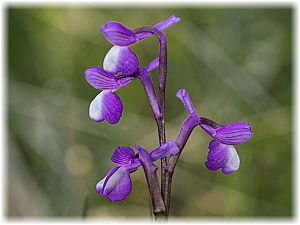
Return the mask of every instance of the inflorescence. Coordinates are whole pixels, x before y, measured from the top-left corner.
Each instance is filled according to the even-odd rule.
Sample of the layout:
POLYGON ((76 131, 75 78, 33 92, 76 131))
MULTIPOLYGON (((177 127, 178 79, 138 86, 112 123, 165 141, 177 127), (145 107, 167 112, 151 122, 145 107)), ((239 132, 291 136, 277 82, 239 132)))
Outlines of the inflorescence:
MULTIPOLYGON (((143 27, 132 30, 117 22, 110 22, 100 27, 100 30, 107 40, 114 45, 108 52, 103 61, 103 69, 99 66, 92 66, 85 71, 85 78, 91 86, 98 90, 102 90, 92 101, 89 108, 89 114, 90 118, 97 122, 101 122, 105 120, 111 124, 117 124, 121 117, 123 112, 123 104, 120 98, 115 92, 119 89, 129 84, 136 79, 139 79, 144 87, 155 119, 159 122, 163 115, 163 104, 158 98, 153 85, 149 72, 156 69, 166 68, 167 60, 163 58, 162 50, 166 52, 166 40, 162 31, 167 28, 181 21, 177 16, 173 15, 166 20, 153 26, 147 27, 143 27), (159 57, 150 62, 146 67, 141 68, 138 57, 129 47, 154 34, 160 38, 160 52, 159 57)), ((136 152, 129 146, 118 146, 112 156, 111 161, 117 165, 110 170, 104 178, 97 183, 96 188, 97 193, 101 196, 106 197, 112 202, 123 200, 131 193, 132 187, 130 175, 134 172, 141 166, 143 166, 151 195, 156 195, 150 191, 158 185, 157 178, 153 178, 151 174, 156 173, 157 167, 154 163, 157 160, 167 157, 166 167, 162 169, 172 174, 177 161, 193 129, 199 126, 209 135, 214 139, 209 143, 207 160, 204 165, 210 170, 215 171, 220 169, 225 174, 230 174, 238 170, 240 165, 240 160, 236 150, 235 146, 243 143, 251 138, 253 133, 249 124, 245 122, 236 122, 226 125, 221 125, 210 119, 200 116, 193 105, 188 93, 185 89, 181 89, 176 93, 177 98, 182 102, 188 113, 186 120, 183 123, 176 141, 169 140, 150 152, 135 144, 136 152)), ((166 72, 159 71, 159 75, 165 73, 164 79, 166 79, 166 72)), ((159 204, 154 201, 161 201, 154 198, 152 204, 159 204)), ((160 82, 158 85, 164 87, 160 82)), ((168 204, 165 200, 163 204, 168 204)), ((165 210, 164 205, 161 210, 165 210)), ((163 78, 158 81, 162 82, 163 78)))

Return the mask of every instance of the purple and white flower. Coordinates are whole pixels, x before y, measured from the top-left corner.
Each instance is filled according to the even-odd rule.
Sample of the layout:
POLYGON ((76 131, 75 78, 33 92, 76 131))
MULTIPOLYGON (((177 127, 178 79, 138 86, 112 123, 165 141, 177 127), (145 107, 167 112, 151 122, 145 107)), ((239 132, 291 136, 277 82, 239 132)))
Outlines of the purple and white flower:
MULTIPOLYGON (((241 121, 226 125, 220 125, 209 119, 203 117, 199 117, 199 124, 201 128, 214 138, 214 140, 210 142, 207 160, 204 165, 209 169, 214 171, 221 169, 224 174, 228 174, 232 173, 238 169, 240 164, 240 160, 235 148, 233 145, 241 144, 248 140, 252 137, 253 131, 252 132, 251 127, 248 123, 241 121)), ((177 92, 176 96, 181 100, 190 115, 198 116, 197 112, 191 101, 188 94, 186 90, 182 89, 177 92)))
POLYGON ((240 160, 235 148, 233 145, 241 144, 248 140, 252 137, 253 132, 250 125, 247 123, 242 121, 226 125, 222 125, 216 128, 214 128, 206 124, 200 124, 201 127, 210 135, 215 139, 209 143, 209 150, 207 160, 205 164, 208 169, 213 170, 217 170, 221 168, 223 173, 228 174, 232 173, 239 169, 240 160))
POLYGON ((122 116, 123 106, 121 99, 114 92, 120 88, 126 85, 136 78, 139 68, 139 61, 136 55, 127 47, 122 47, 114 46, 110 50, 105 57, 103 64, 103 68, 97 66, 93 66, 89 69, 85 71, 85 77, 89 84, 95 88, 99 90, 104 90, 99 94, 97 95, 91 103, 89 109, 89 117, 97 122, 101 122, 107 120, 110 124, 114 124, 118 122, 122 116))
MULTIPOLYGON (((132 184, 130 174, 136 171, 141 164, 138 157, 130 147, 126 146, 119 146, 115 151, 111 159, 117 166, 110 170, 106 176, 96 184, 96 191, 99 195, 103 197, 107 197, 112 202, 120 201, 126 198, 131 192, 132 188, 132 184)), ((155 161, 159 159, 170 155, 174 155, 178 153, 179 149, 174 141, 169 141, 164 144, 150 153, 150 158, 151 160, 147 163, 151 164, 155 161)), ((141 148, 136 145, 134 146, 140 151, 141 148)))
POLYGON ((139 61, 136 55, 131 51, 129 47, 124 47, 114 46, 110 50, 105 57, 103 64, 103 68, 97 66, 93 66, 89 69, 85 71, 85 77, 89 84, 95 88, 99 90, 104 90, 99 94, 97 95, 91 103, 89 109, 89 114, 90 118, 97 122, 101 122, 107 120, 110 124, 114 124, 118 122, 122 116, 123 106, 122 102, 118 95, 113 92, 123 87, 128 84, 139 76, 141 69, 146 70, 148 73, 158 67, 158 60, 156 59, 152 62, 145 68, 139 68, 139 61))

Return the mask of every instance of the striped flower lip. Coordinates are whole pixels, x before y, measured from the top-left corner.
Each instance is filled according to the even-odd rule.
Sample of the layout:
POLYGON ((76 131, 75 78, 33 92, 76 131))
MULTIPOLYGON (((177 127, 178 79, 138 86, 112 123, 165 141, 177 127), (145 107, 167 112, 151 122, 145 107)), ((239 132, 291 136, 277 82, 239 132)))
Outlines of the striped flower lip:
POLYGON ((219 142, 215 140, 214 140, 210 142, 209 146, 209 150, 207 158, 207 160, 205 163, 205 165, 208 169, 213 171, 221 169, 224 174, 230 174, 238 170, 239 169, 240 161, 239 157, 234 146, 230 145, 226 145, 219 142))
POLYGON ((101 122, 105 120, 106 120, 111 124, 117 124, 120 119, 122 115, 123 109, 123 105, 121 100, 118 95, 109 90, 104 90, 106 91, 103 91, 94 98, 90 105, 89 110, 89 114, 90 118, 97 122, 101 122))

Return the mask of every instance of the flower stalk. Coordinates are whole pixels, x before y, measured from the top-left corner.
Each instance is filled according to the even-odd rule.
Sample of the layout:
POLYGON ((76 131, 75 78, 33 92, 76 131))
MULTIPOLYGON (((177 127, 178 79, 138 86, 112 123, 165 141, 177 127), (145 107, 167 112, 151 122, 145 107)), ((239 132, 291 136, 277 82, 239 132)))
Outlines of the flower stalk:
POLYGON ((147 71, 141 69, 140 74, 138 77, 140 80, 143 86, 149 101, 154 117, 157 123, 158 125, 162 117, 161 109, 160 108, 155 91, 152 80, 147 71))
POLYGON ((179 151, 176 155, 170 156, 167 167, 166 172, 166 181, 165 200, 166 198, 165 207, 166 207, 165 211, 165 215, 168 216, 169 214, 170 207, 171 189, 172 183, 172 179, 174 172, 175 167, 177 163, 181 153, 191 134, 193 130, 196 126, 198 126, 200 119, 198 115, 194 114, 190 114, 186 119, 182 125, 178 136, 176 140, 176 143, 179 149, 179 151))
POLYGON ((135 147, 138 149, 139 153, 139 159, 144 170, 151 198, 152 207, 152 211, 155 218, 155 220, 160 220, 164 218, 165 211, 165 207, 160 190, 159 183, 157 176, 157 166, 152 162, 150 154, 144 149, 136 145, 135 147))
MULTIPOLYGON (((165 95, 166 91, 167 69, 167 41, 165 36, 164 33, 155 27, 141 27, 134 30, 134 33, 137 34, 145 32, 149 32, 153 34, 158 38, 160 46, 159 55, 158 79, 159 87, 159 94, 160 92, 159 98, 161 113, 161 118, 159 119, 157 124, 158 126, 159 141, 160 145, 161 145, 166 142, 165 123, 165 95)), ((161 161, 161 190, 162 194, 165 204, 170 201, 167 198, 168 194, 167 193, 166 178, 167 158, 162 158, 161 161)))

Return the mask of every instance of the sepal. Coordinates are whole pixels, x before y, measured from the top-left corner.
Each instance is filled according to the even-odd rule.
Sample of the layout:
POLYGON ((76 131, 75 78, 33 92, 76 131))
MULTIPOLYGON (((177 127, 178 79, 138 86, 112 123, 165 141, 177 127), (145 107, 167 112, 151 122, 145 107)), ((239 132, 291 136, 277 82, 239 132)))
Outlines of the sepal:
POLYGON ((109 22, 100 27, 100 31, 101 31, 108 41, 115 45, 120 46, 128 46, 138 41, 137 37, 132 30, 129 29, 120 23, 114 21, 110 21, 112 22, 109 22))

